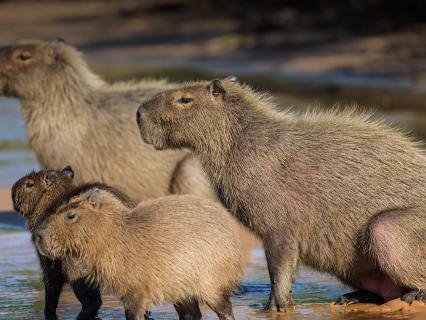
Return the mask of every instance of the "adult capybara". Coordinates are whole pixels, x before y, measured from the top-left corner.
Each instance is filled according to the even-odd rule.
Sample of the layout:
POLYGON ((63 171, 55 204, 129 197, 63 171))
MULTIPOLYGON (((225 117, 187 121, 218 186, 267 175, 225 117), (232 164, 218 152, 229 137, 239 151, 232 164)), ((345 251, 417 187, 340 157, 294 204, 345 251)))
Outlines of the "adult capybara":
MULTIPOLYGON (((191 148, 198 157, 223 204, 246 226, 263 240, 272 286, 269 309, 274 303, 280 311, 290 304, 292 281, 297 264, 301 261, 315 269, 336 275, 346 284, 375 294, 386 300, 402 296, 407 301, 414 299, 424 300, 426 287, 426 154, 417 144, 395 129, 350 111, 321 113, 308 113, 297 116, 287 112, 279 112, 268 96, 254 92, 250 87, 228 80, 214 80, 210 82, 190 82, 178 88, 158 94, 139 108, 137 117, 143 139, 158 149, 175 148, 191 148)), ((342 297, 341 302, 355 301, 366 294, 342 297)))
MULTIPOLYGON (((73 181, 74 173, 71 167, 67 166, 62 171, 50 170, 42 170, 38 172, 32 172, 18 180, 12 187, 12 197, 14 208, 26 218, 28 227, 32 234, 33 241, 34 239, 34 233, 36 229, 47 215, 50 207, 59 198, 66 193, 70 192, 75 186, 73 181)), ((45 289, 45 302, 44 313, 46 319, 57 319, 56 311, 60 295, 64 284, 68 282, 67 276, 63 273, 61 260, 48 258, 39 254, 38 256, 43 274, 43 281, 45 289)), ((81 278, 71 282, 71 286, 76 296, 82 305, 82 310, 76 319, 94 319, 102 303, 100 292, 97 288, 89 285, 81 278)))
POLYGON ((191 196, 168 196, 140 203, 135 209, 131 210, 112 192, 89 184, 76 189, 63 200, 64 204, 57 208, 54 214, 48 217, 37 232, 36 245, 40 252, 52 258, 64 259, 64 269, 71 280, 86 276, 94 283, 119 295, 123 302, 127 319, 142 319, 151 305, 166 302, 189 306, 199 311, 198 302, 204 302, 217 313, 220 319, 233 319, 232 308, 229 298, 231 293, 241 278, 243 268, 238 237, 235 231, 235 226, 226 210, 217 202, 191 196))
POLYGON ((30 143, 43 167, 48 168, 57 168, 70 164, 76 171, 75 181, 79 184, 94 181, 101 181, 112 185, 122 190, 135 201, 167 195, 172 191, 209 197, 213 194, 205 176, 197 160, 187 157, 188 151, 173 151, 162 153, 155 151, 152 147, 142 143, 134 120, 137 108, 140 103, 160 90, 173 87, 173 85, 162 80, 146 80, 135 82, 127 82, 107 83, 91 71, 79 52, 74 48, 60 41, 20 43, 14 46, 0 48, 0 95, 15 97, 21 100, 23 114, 27 123, 27 132, 30 143))

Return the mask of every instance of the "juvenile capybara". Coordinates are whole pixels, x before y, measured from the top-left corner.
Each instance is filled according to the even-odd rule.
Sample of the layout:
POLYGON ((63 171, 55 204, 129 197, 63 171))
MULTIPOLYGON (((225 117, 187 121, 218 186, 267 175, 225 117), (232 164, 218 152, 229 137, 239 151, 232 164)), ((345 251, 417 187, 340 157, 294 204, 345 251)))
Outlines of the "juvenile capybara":
MULTIPOLYGON (((63 195, 69 192, 75 187, 73 179, 74 175, 74 170, 68 166, 61 171, 51 170, 42 170, 38 172, 32 172, 18 180, 12 187, 12 197, 14 208, 26 218, 28 227, 32 235, 34 242, 34 234, 36 229, 47 215, 49 211, 49 207, 63 195)), ((45 289, 45 302, 44 313, 46 319, 57 319, 56 311, 60 295, 64 284, 68 282, 67 276, 63 273, 61 260, 57 259, 53 260, 39 254, 38 256, 43 274, 43 281, 45 289)), ((77 279, 71 282, 71 286, 76 296, 82 305, 82 310, 76 319, 94 319, 102 303, 100 292, 97 288, 89 285, 82 279, 77 279)))
POLYGON ((294 272, 300 261, 318 270, 334 274, 344 282, 360 290, 359 294, 345 296, 338 300, 342 303, 350 303, 363 298, 366 290, 386 300, 401 297, 407 301, 425 299, 426 281, 426 155, 419 145, 395 129, 352 111, 332 112, 314 112, 298 115, 279 111, 268 95, 256 93, 249 87, 230 80, 214 80, 210 82, 190 82, 178 88, 157 94, 139 108, 137 118, 143 140, 159 149, 176 148, 190 148, 196 154, 223 204, 246 226, 263 240, 272 286, 268 310, 275 304, 279 311, 291 304, 291 289, 294 272))
POLYGON ((204 302, 223 319, 233 319, 232 307, 229 299, 232 291, 238 283, 242 275, 243 268, 239 241, 235 230, 235 226, 226 210, 217 202, 191 196, 168 196, 140 203, 134 210, 130 209, 110 190, 100 189, 95 186, 87 185, 73 191, 55 213, 47 218, 37 232, 36 245, 40 252, 54 259, 63 259, 65 272, 72 279, 84 277, 108 291, 114 292, 120 296, 124 304, 126 319, 142 319, 152 304, 167 302, 174 303, 179 313, 179 305, 190 306, 198 311, 200 317, 198 302, 204 302))
POLYGON ((212 197, 213 193, 197 159, 187 157, 188 151, 174 151, 159 153, 150 146, 142 143, 134 120, 136 111, 140 103, 157 92, 175 86, 163 80, 150 80, 108 83, 92 72, 79 52, 71 46, 59 41, 41 42, 22 43, 8 47, 0 48, 0 95, 15 97, 21 100, 23 114, 27 124, 27 135, 41 165, 45 168, 59 168, 69 164, 76 170, 75 182, 79 184, 94 181, 101 181, 114 186, 123 191, 135 201, 167 195, 174 190, 181 193, 212 197))

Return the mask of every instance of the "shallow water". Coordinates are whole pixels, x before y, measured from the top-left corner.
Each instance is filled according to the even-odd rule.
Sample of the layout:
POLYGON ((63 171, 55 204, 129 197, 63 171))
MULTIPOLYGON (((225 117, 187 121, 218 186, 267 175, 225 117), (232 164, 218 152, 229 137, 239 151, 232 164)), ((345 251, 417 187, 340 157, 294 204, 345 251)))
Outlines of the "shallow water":
MULTIPOLYGON (((352 319, 410 319, 410 316, 399 314, 382 315, 361 313, 357 314, 350 314, 333 311, 329 308, 329 303, 349 290, 332 277, 327 275, 318 273, 302 267, 294 283, 294 297, 296 304, 295 310, 284 314, 268 314, 259 312, 258 309, 266 302, 269 290, 269 284, 263 249, 254 247, 250 252, 250 262, 246 265, 245 275, 241 285, 232 298, 233 306, 236 319, 352 319)), ((42 317, 43 307, 43 289, 40 280, 40 272, 37 258, 28 232, 20 227, 8 228, 3 224, 0 228, 0 319, 13 319, 28 320, 42 317)), ((78 314, 80 306, 70 289, 66 287, 61 297, 58 313, 62 319, 73 319, 78 314)), ((124 319, 124 312, 117 298, 106 294, 100 313, 101 319, 124 319)), ((154 319, 177 319, 177 315, 171 305, 163 305, 152 308, 152 315, 154 319)), ((204 319, 217 319, 216 315, 205 307, 201 307, 204 319)))
POLYGON ((11 184, 19 178, 31 170, 39 167, 34 153, 30 148, 28 143, 25 128, 25 122, 20 113, 20 102, 16 99, 0 98, 0 186, 6 186, 11 184))

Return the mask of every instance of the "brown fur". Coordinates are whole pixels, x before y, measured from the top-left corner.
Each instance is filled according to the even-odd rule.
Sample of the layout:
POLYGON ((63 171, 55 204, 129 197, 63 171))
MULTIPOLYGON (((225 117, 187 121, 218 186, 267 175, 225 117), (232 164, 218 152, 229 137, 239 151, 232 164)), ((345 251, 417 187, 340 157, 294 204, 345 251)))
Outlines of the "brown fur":
POLYGON ((55 258, 61 258, 66 261, 65 270, 72 280, 85 275, 107 290, 117 293, 123 300, 128 319, 141 319, 151 304, 166 302, 176 303, 193 300, 205 302, 224 319, 233 318, 229 297, 242 275, 242 265, 239 242, 232 221, 224 208, 215 202, 191 196, 170 196, 143 202, 132 211, 110 191, 95 187, 78 190, 67 196, 71 198, 57 209, 57 213, 48 218, 40 229, 37 246, 41 252, 55 258))
POLYGON ((291 284, 297 264, 301 261, 321 271, 332 273, 348 284, 360 288, 380 286, 372 290, 387 300, 410 289, 426 290, 426 245, 425 241, 426 221, 426 156, 420 146, 396 130, 352 111, 336 112, 312 112, 297 116, 287 112, 278 112, 268 95, 256 93, 249 87, 227 80, 209 82, 190 82, 179 88, 159 93, 140 107, 138 121, 143 139, 158 149, 177 148, 191 148, 198 157, 223 204, 246 226, 263 240, 272 282, 270 308, 274 300, 279 310, 291 303, 291 284))
POLYGON ((42 170, 38 172, 31 172, 17 181, 12 187, 12 199, 15 210, 24 216, 27 220, 28 227, 31 232, 34 232, 46 215, 49 207, 62 195, 72 190, 74 187, 73 172, 66 168, 60 171, 52 170, 42 170))
POLYGON ((142 143, 134 121, 138 105, 148 97, 157 92, 175 86, 162 80, 145 80, 137 82, 120 82, 112 84, 107 83, 91 71, 79 52, 75 48, 60 42, 33 42, 19 44, 9 47, 0 48, 0 94, 19 98, 22 102, 23 114, 27 122, 27 131, 29 140, 42 166, 46 168, 55 168, 70 164, 76 171, 76 183, 100 181, 110 184, 122 190, 136 201, 167 195, 170 190, 181 190, 186 193, 209 196, 211 192, 203 171, 199 169, 199 165, 187 165, 192 171, 180 174, 175 167, 187 156, 187 151, 171 151, 163 153, 156 152, 152 147, 142 143), (174 183, 190 186, 192 189, 175 187, 170 185, 173 174, 177 178, 174 183), (189 182, 178 180, 187 177, 191 180, 189 182), (197 181, 195 188, 190 184, 197 181))
MULTIPOLYGON (((62 171, 50 170, 42 170, 38 172, 32 172, 18 180, 12 187, 12 198, 15 210, 22 214, 27 220, 28 227, 32 234, 32 239, 34 240, 36 230, 49 213, 49 208, 55 205, 63 195, 74 189, 74 173, 71 167, 67 166, 62 171)), ((44 310, 45 318, 49 320, 57 319, 56 310, 60 295, 64 284, 68 282, 68 278, 64 273, 62 269, 62 262, 59 258, 54 260, 44 256, 38 255, 43 275, 43 281, 45 289, 45 305, 44 310)), ((70 283, 76 296, 82 304, 82 310, 77 318, 78 320, 91 319, 95 317, 102 303, 99 290, 87 284, 85 279, 76 279, 70 283)))

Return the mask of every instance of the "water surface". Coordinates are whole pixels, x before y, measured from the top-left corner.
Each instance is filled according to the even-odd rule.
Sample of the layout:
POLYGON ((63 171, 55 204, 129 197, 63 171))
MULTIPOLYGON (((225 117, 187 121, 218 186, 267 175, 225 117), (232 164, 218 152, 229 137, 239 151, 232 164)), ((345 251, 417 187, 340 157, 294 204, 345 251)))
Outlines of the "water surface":
MULTIPOLYGON (((253 247, 250 252, 250 262, 246 265, 245 275, 241 285, 232 298, 233 307, 236 319, 345 319, 349 320, 362 319, 411 319, 408 315, 397 314, 383 315, 361 313, 357 314, 349 314, 333 311, 329 307, 329 303, 350 289, 342 285, 333 277, 302 267, 297 276, 294 283, 294 297, 296 304, 295 310, 284 314, 266 314, 258 311, 267 300, 269 289, 269 283, 264 254, 261 248, 253 247)), ((5 228, 4 223, 0 229, 0 319, 9 320, 17 319, 22 320, 42 319, 44 297, 38 261, 28 232, 21 227, 5 228)), ((80 305, 67 285, 62 295, 57 314, 63 319, 73 319, 79 313, 80 305)), ((106 295, 100 313, 101 319, 125 319, 123 309, 117 298, 111 295, 106 295)), ((157 306, 152 309, 152 316, 156 319, 177 319, 177 315, 171 305, 165 305, 157 306)), ((202 307, 203 319, 217 319, 216 315, 206 307, 202 307)))
POLYGON ((25 121, 21 115, 20 110, 20 104, 19 100, 0 97, 0 186, 6 186, 10 185, 20 177, 29 172, 30 170, 39 168, 37 162, 34 152, 30 148, 27 139, 25 127, 25 121))

